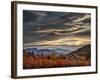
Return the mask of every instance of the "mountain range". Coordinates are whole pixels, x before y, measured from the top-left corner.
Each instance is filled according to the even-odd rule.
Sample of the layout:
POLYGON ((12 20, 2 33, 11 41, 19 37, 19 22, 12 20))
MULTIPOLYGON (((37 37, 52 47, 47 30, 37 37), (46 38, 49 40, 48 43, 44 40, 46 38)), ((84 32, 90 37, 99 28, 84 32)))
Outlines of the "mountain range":
POLYGON ((42 55, 47 56, 51 54, 56 54, 54 55, 59 56, 63 54, 64 54, 64 55, 69 53, 73 51, 69 50, 67 50, 58 48, 52 49, 44 49, 32 48, 26 48, 28 49, 24 49, 24 51, 28 52, 33 55, 42 55))
POLYGON ((86 45, 74 51, 65 49, 58 48, 50 49, 42 49, 34 48, 30 48, 24 49, 24 51, 29 53, 33 55, 39 56, 44 55, 42 56, 47 56, 53 54, 55 54, 57 56, 65 55, 68 56, 72 56, 76 55, 81 56, 86 56, 90 57, 91 50, 90 46, 91 47, 90 45, 86 45))

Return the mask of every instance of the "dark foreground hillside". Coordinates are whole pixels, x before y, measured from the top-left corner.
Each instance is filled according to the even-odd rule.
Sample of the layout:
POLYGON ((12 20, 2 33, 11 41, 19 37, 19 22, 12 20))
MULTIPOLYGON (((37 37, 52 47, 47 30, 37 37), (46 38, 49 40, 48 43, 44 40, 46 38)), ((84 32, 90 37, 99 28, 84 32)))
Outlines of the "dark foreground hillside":
POLYGON ((90 51, 90 45, 87 45, 77 50, 66 55, 57 56, 57 55, 53 53, 47 56, 39 55, 40 56, 34 55, 33 55, 28 52, 23 51, 23 69, 28 69, 43 68, 49 68, 64 67, 68 67, 83 66, 90 66, 91 64, 91 59, 90 58, 91 54, 90 56, 91 52, 90 53, 91 49, 90 51))

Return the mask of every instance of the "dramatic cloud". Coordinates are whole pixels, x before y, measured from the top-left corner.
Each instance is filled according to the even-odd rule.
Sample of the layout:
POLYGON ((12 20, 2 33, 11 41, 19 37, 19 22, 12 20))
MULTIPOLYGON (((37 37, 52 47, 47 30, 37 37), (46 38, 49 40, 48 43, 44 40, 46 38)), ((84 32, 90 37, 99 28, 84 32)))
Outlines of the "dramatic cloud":
POLYGON ((23 13, 23 36, 24 36, 23 38, 24 46, 41 45, 65 45, 72 46, 85 45, 90 43, 91 27, 90 28, 91 20, 91 14, 87 13, 78 13, 62 12, 57 12, 41 11, 32 11, 24 10, 23 13))
POLYGON ((25 44, 25 46, 31 45, 29 46, 34 45, 52 45, 50 46, 56 45, 60 45, 71 46, 75 45, 76 46, 81 46, 87 44, 85 43, 90 44, 90 39, 87 37, 75 37, 71 36, 73 37, 67 37, 61 38, 54 40, 49 40, 45 41, 47 40, 36 42, 25 44))

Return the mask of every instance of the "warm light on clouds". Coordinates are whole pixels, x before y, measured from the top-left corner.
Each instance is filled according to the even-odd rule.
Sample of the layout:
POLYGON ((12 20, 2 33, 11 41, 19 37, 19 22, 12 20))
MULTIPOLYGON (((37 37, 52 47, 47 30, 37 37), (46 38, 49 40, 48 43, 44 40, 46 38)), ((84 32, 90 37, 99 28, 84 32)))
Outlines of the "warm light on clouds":
POLYGON ((53 45, 51 46, 56 45, 61 45, 74 46, 80 46, 88 44, 90 44, 90 39, 87 37, 64 37, 66 38, 62 38, 55 40, 48 41, 44 41, 34 42, 36 43, 32 42, 34 43, 25 44, 25 46, 28 46, 31 45, 29 46, 34 45, 53 45))
POLYGON ((23 13, 23 41, 24 47, 37 45, 41 45, 52 46, 56 45, 59 46, 63 45, 70 46, 83 46, 91 43, 91 38, 90 40, 91 34, 91 14, 87 13, 80 13, 64 12, 60 12, 44 11, 38 11, 24 10, 23 13))

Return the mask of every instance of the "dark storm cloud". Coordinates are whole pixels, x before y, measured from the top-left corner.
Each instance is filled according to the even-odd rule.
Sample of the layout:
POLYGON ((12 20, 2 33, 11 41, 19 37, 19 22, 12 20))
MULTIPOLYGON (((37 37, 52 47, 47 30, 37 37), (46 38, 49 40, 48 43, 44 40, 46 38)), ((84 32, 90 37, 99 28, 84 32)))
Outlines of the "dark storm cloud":
POLYGON ((25 44, 27 43, 34 42, 51 40, 55 40, 61 38, 65 36, 90 36, 90 29, 91 15, 87 13, 77 13, 61 12, 56 12, 40 11, 32 11, 24 10, 23 13, 23 34, 24 38, 23 36, 24 40, 23 38, 25 44))
POLYGON ((34 14, 30 11, 23 11, 23 22, 26 23, 31 21, 36 20, 37 16, 37 15, 34 14))

